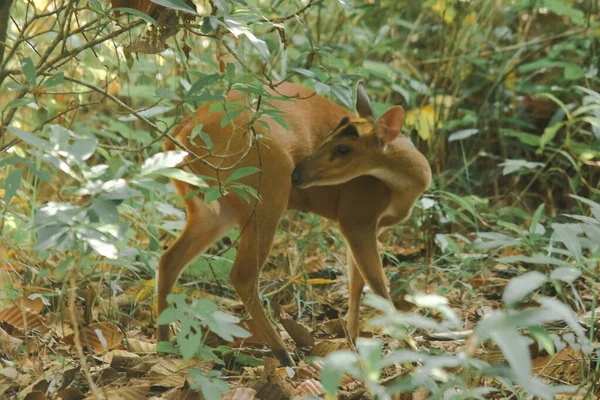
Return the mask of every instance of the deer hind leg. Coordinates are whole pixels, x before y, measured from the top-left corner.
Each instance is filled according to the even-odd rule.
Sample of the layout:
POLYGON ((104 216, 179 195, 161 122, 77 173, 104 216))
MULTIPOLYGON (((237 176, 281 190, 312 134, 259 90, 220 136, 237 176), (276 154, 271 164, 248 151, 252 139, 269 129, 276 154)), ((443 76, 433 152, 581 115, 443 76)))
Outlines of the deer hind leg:
MULTIPOLYGON (((234 211, 228 204, 221 200, 206 204, 198 197, 186 199, 187 221, 179 237, 163 254, 159 260, 158 266, 157 289, 157 311, 159 316, 167 307, 167 297, 184 268, 216 241, 225 235, 237 222, 234 211)), ((157 341, 169 341, 169 325, 158 325, 157 341)))
MULTIPOLYGON (((262 336, 276 357, 286 366, 291 366, 295 365, 287 350, 283 341, 268 317, 266 313, 259 295, 259 278, 260 272, 268 257, 279 220, 285 208, 265 210, 262 206, 249 220, 241 235, 236 257, 230 275, 230 279, 256 326, 260 328, 262 336)), ((239 225, 243 226, 241 220, 239 225)))
POLYGON ((349 337, 353 341, 358 337, 359 331, 359 309, 360 301, 365 282, 357 266, 352 254, 350 247, 348 247, 347 250, 348 277, 349 283, 349 299, 348 303, 347 326, 349 337))

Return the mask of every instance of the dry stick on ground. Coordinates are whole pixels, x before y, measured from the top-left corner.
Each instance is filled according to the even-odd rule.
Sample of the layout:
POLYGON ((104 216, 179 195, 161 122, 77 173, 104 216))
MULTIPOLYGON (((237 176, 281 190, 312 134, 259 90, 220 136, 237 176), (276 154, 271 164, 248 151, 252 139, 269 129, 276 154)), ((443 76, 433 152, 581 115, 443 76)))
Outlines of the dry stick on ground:
MULTIPOLYGON (((99 390, 91 375, 90 368, 87 362, 86 357, 83 351, 80 332, 78 324, 75 301, 76 303, 77 276, 78 268, 74 265, 71 271, 70 276, 69 299, 69 309, 71 322, 74 333, 74 344, 76 352, 80 360, 81 368, 90 388, 91 394, 98 394, 99 390)), ((104 394, 104 389, 101 390, 104 394)))

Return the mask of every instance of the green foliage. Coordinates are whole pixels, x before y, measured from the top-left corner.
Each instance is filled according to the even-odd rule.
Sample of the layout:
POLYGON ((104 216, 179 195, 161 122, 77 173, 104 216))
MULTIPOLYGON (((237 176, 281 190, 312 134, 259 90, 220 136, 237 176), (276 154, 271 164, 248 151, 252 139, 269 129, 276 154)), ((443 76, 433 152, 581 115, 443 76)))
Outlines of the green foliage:
MULTIPOLYGON (((517 0, 512 2, 451 0, 351 2, 261 1, 199 1, 195 10, 182 0, 152 1, 195 18, 186 28, 159 26, 165 22, 130 8, 114 8, 96 0, 61 8, 62 1, 52 2, 52 10, 38 9, 38 3, 14 2, 4 61, 0 65, 0 139, 1 237, 10 238, 11 246, 48 262, 41 269, 33 262, 26 263, 27 272, 3 289, 14 297, 37 279, 52 277, 53 292, 64 294, 63 280, 69 270, 79 271, 79 281, 92 281, 114 294, 133 282, 154 277, 162 247, 182 230, 185 217, 168 177, 197 187, 188 196, 203 195, 206 204, 233 195, 250 202, 260 201, 262 193, 249 183, 261 180, 261 165, 240 167, 233 161, 225 179, 196 174, 178 166, 194 156, 180 149, 162 152, 160 146, 182 119, 210 101, 212 111, 224 112, 219 126, 230 127, 239 115, 247 115, 258 134, 251 139, 268 145, 272 121, 287 130, 291 129, 275 101, 300 101, 276 94, 276 81, 297 81, 346 107, 353 108, 352 89, 357 80, 366 79, 379 116, 389 104, 402 104, 408 112, 404 131, 428 157, 436 173, 431 193, 416 206, 420 216, 408 222, 420 241, 432 240, 422 267, 447 275, 451 284, 441 289, 447 295, 458 285, 475 294, 467 282, 483 268, 500 263, 513 278, 502 295, 504 310, 492 312, 478 325, 474 336, 480 343, 491 339, 503 350, 509 369, 487 365, 464 354, 434 355, 399 349, 382 356, 382 341, 360 340, 356 351, 330 355, 322 377, 326 391, 334 393, 342 373, 357 375, 379 397, 422 384, 438 396, 483 397, 490 389, 470 387, 467 377, 476 373, 497 378, 510 391, 513 383, 542 398, 555 390, 531 378, 525 333, 551 351, 556 340, 541 325, 560 318, 575 332, 578 345, 588 345, 567 304, 584 307, 575 285, 598 281, 600 218, 599 194, 600 120, 598 25, 590 2, 517 0), (382 369, 390 363, 420 363, 418 369, 392 388, 381 386, 382 369), (248 106, 224 101, 233 89, 248 97, 248 106), (447 372, 457 366, 468 372, 464 375, 447 372), (110 275, 97 266, 110 265, 110 275)), ((186 357, 219 358, 203 342, 203 326, 225 336, 245 337, 235 318, 219 312, 214 304, 203 300, 187 304, 178 296, 161 321, 182 323, 175 351, 186 357)), ((407 338, 408 327, 443 332, 461 328, 459 320, 440 296, 415 296, 418 305, 442 314, 442 322, 429 317, 400 314, 372 297, 368 303, 385 314, 371 322, 384 328, 392 338, 407 338)), ((301 223, 311 225, 309 237, 292 236, 301 255, 317 246, 320 258, 334 254, 342 248, 339 232, 327 228, 319 217, 301 215, 301 223)), ((221 247, 193 262, 188 277, 225 280, 236 252, 221 247)), ((217 373, 189 372, 206 398, 217 398, 227 389, 217 373)), ((213 153, 215 138, 197 125, 186 139, 213 153)), ((297 298, 310 303, 309 294, 301 292, 297 298)), ((190 22, 174 16, 177 25, 190 22)))

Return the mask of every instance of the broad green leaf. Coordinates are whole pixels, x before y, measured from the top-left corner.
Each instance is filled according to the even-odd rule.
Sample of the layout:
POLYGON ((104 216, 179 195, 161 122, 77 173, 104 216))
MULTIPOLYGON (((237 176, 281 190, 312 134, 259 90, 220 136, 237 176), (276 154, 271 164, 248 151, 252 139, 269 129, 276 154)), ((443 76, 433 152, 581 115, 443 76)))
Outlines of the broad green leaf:
POLYGON ((155 26, 159 26, 156 20, 150 16, 138 10, 126 7, 116 7, 118 8, 113 8, 109 10, 112 11, 117 11, 131 14, 137 16, 141 18, 147 22, 155 26))
POLYGON ((217 376, 212 378, 206 376, 201 370, 191 369, 187 372, 195 381, 189 386, 194 389, 199 389, 206 400, 220 400, 223 394, 227 393, 229 389, 228 383, 217 376))
POLYGON ((48 87, 52 87, 65 82, 64 76, 64 72, 59 72, 55 74, 54 74, 44 81, 43 86, 48 87))
POLYGON ((184 182, 191 184, 200 188, 204 188, 208 187, 203 177, 199 175, 179 169, 173 168, 162 169, 153 171, 153 174, 164 176, 178 180, 184 182))
POLYGON ((514 159, 506 159, 505 161, 499 164, 499 165, 503 167, 502 174, 507 175, 516 172, 525 170, 528 172, 533 169, 540 168, 545 166, 545 164, 538 162, 532 162, 524 160, 514 159))
POLYGON ((463 140, 472 136, 478 133, 480 129, 464 129, 466 130, 461 130, 449 135, 448 140, 449 141, 463 140))
POLYGON ((166 87, 158 87, 156 90, 156 94, 160 97, 168 100, 179 101, 181 100, 178 95, 168 88, 166 87))
POLYGON ((8 131, 15 136, 22 140, 28 144, 33 146, 40 150, 49 150, 51 147, 50 143, 29 132, 22 130, 12 126, 8 126, 8 131))
POLYGON ((219 186, 213 186, 204 190, 204 203, 207 204, 220 198, 222 195, 221 191, 219 186))
POLYGON ((546 275, 536 271, 531 271, 512 279, 509 282, 503 294, 503 302, 507 307, 511 307, 528 295, 536 290, 547 281, 546 275))
POLYGON ((68 149, 68 153, 76 159, 80 163, 88 159, 93 155, 96 150, 97 143, 95 138, 84 139, 78 140, 71 145, 68 149))
POLYGON ((260 168, 255 167, 251 166, 245 166, 247 167, 242 167, 237 169, 230 174, 226 181, 227 182, 229 182, 237 180, 256 173, 260 171, 260 168))
POLYGON ((154 3, 163 6, 167 8, 176 10, 195 15, 198 15, 197 11, 193 9, 189 6, 182 0, 150 0, 154 3))
POLYGON ((558 132, 563 126, 565 124, 561 123, 557 123, 553 125, 546 128, 540 138, 540 148, 543 148, 546 144, 551 142, 554 138, 558 132))
POLYGON ((554 229, 553 240, 563 243, 571 255, 575 260, 580 261, 582 257, 582 247, 577 236, 579 232, 575 231, 572 225, 568 224, 559 224, 553 223, 552 228, 554 229))
POLYGON ((578 80, 584 77, 585 75, 585 70, 578 65, 576 64, 569 63, 569 64, 565 66, 564 73, 564 78, 567 80, 578 80))
POLYGON ((142 175, 147 175, 155 172, 162 169, 171 168, 176 166, 184 160, 188 153, 184 151, 169 151, 165 152, 158 153, 147 159, 142 165, 140 173, 142 175))
POLYGON ((4 197, 5 207, 8 207, 12 198, 16 196, 17 192, 21 185, 22 175, 22 170, 19 168, 13 168, 8 175, 5 180, 4 185, 4 197))
POLYGON ((531 375, 531 357, 529 347, 529 341, 523 336, 519 334, 510 328, 501 328, 497 327, 492 329, 488 333, 492 340, 498 345, 512 369, 514 373, 518 376, 526 378, 531 375))
POLYGON ((217 72, 213 74, 206 75, 197 80, 187 92, 186 97, 193 95, 199 92, 207 86, 218 81, 220 76, 217 72))
POLYGON ((79 238, 85 242, 99 254, 107 258, 112 259, 116 259, 118 255, 118 251, 114 244, 109 242, 107 236, 101 232, 95 229, 83 227, 78 229, 77 232, 79 238))
POLYGON ((550 278, 556 280, 560 280, 572 284, 575 280, 581 276, 581 270, 574 267, 560 267, 552 271, 550 278))
MULTIPOLYGON (((539 222, 541 219, 542 213, 545 206, 544 202, 538 206, 538 207, 534 213, 529 228, 529 232, 532 233, 538 233, 543 234, 543 232, 538 232, 539 230, 538 226, 539 222)), ((543 227, 543 226, 539 225, 544 232, 546 231, 543 227)))
POLYGON ((337 392, 337 388, 342 375, 352 370, 357 358, 355 354, 347 350, 340 351, 337 351, 326 357, 323 361, 324 362, 320 377, 321 382, 326 393, 332 396, 337 392))
POLYGON ((37 74, 36 69, 31 58, 27 57, 20 60, 21 69, 27 81, 27 82, 30 86, 34 86, 36 83, 37 74))
POLYGON ((116 223, 119 218, 119 213, 116 204, 112 200, 106 199, 101 196, 92 198, 92 208, 100 220, 106 223, 116 223))
POLYGON ((34 102, 36 100, 27 97, 23 97, 23 98, 16 99, 11 101, 6 105, 5 109, 17 108, 23 106, 27 105, 34 102))
POLYGON ((42 250, 47 249, 52 247, 57 248, 61 245, 60 240, 69 230, 69 227, 65 225, 60 225, 56 224, 40 228, 36 231, 37 239, 35 243, 34 250, 42 250))

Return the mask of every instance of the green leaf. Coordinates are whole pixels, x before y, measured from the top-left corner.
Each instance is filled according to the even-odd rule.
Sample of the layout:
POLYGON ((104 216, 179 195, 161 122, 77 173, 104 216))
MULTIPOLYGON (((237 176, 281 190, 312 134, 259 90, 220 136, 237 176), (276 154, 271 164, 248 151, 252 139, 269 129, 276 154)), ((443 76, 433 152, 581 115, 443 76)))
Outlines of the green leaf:
POLYGON ((15 136, 22 140, 28 144, 33 146, 40 150, 48 150, 52 147, 48 142, 31 133, 17 128, 12 126, 8 126, 8 131, 15 136))
POLYGON ((575 231, 573 226, 570 224, 559 224, 555 223, 551 225, 554 230, 553 240, 558 241, 564 244, 570 254, 575 260, 580 261, 583 256, 581 243, 579 241, 577 236, 579 232, 575 231))
POLYGON ((584 77, 585 75, 585 70, 578 65, 576 64, 571 64, 571 63, 566 66, 565 65, 564 74, 564 78, 567 80, 578 80, 584 77))
POLYGON ((191 87, 187 92, 186 97, 193 95, 199 92, 206 87, 206 86, 218 81, 221 76, 217 73, 213 73, 215 74, 206 75, 197 80, 191 87))
POLYGON ((465 129, 456 132, 450 135, 449 134, 448 140, 449 142, 459 140, 463 140, 472 136, 478 133, 480 129, 465 129))
POLYGON ((34 99, 32 99, 27 97, 23 97, 23 98, 16 99, 11 101, 6 105, 5 109, 17 108, 34 102, 34 99))
POLYGON ((150 0, 154 3, 165 7, 171 9, 177 10, 198 16, 197 11, 193 9, 189 6, 182 0, 150 0))
POLYGON ((181 312, 176 308, 172 306, 170 306, 161 312, 157 319, 157 323, 161 325, 166 325, 174 322, 178 320, 180 317, 181 312))
POLYGON ((156 94, 160 97, 166 99, 176 101, 181 101, 181 100, 178 95, 168 88, 164 87, 158 87, 156 90, 156 94))
POLYGON ((322 370, 321 369, 320 379, 324 389, 327 393, 332 396, 336 394, 338 385, 343 374, 344 374, 350 371, 357 360, 356 355, 350 351, 346 350, 337 351, 329 355, 323 360, 324 362, 322 370))
POLYGON ((251 166, 245 166, 247 167, 242 167, 232 172, 227 179, 226 182, 229 182, 240 179, 253 174, 260 172, 260 168, 255 167, 251 166))
MULTIPOLYGON (((537 233, 539 229, 538 226, 539 222, 541 219, 542 213, 545 206, 544 202, 538 206, 538 207, 534 213, 530 224, 529 231, 531 233, 537 233)), ((543 226, 540 225, 541 228, 544 229, 543 226)))
POLYGON ((184 151, 169 151, 165 152, 158 153, 147 159, 143 164, 141 168, 140 175, 147 175, 155 172, 159 170, 175 167, 179 164, 184 160, 188 153, 184 151))
POLYGON ((546 329, 542 327, 534 326, 532 327, 528 327, 527 329, 530 335, 539 343, 543 346, 550 356, 555 356, 555 346, 551 336, 546 329))
POLYGON ((291 68, 289 69, 298 73, 308 77, 316 81, 319 81, 319 79, 317 75, 311 71, 303 68, 291 68))
POLYGON ((95 229, 86 227, 82 227, 77 230, 77 234, 79 238, 85 242, 93 249, 99 254, 107 258, 112 259, 116 259, 118 255, 118 251, 114 244, 109 242, 107 235, 95 229))
POLYGON ((33 87, 36 83, 37 74, 36 69, 31 58, 27 57, 28 58, 21 59, 20 62, 22 72, 24 75, 28 84, 33 87))
POLYGON ((560 280, 572 284, 575 280, 581 276, 581 271, 574 267, 560 267, 552 271, 550 278, 554 280, 560 280))
POLYGON ((16 196, 17 192, 20 187, 22 178, 22 170, 19 168, 15 168, 7 175, 4 185, 4 191, 5 189, 4 197, 5 207, 8 207, 12 198, 16 196))
POLYGON ((510 280, 503 294, 503 302, 505 306, 510 307, 514 305, 526 296, 536 290, 547 281, 546 275, 536 271, 531 271, 510 280))
POLYGON ((84 139, 78 140, 71 145, 68 149, 68 153, 81 163, 82 162, 88 159, 93 155, 96 150, 97 144, 95 138, 84 139))
POLYGON ((112 200, 106 199, 101 196, 99 197, 94 197, 92 200, 92 208, 100 220, 106 223, 116 223, 119 217, 119 213, 116 204, 112 200))
POLYGON ((212 377, 205 375, 201 370, 191 369, 187 372, 195 381, 189 386, 193 389, 199 389, 206 400, 220 400, 223 394, 227 393, 229 389, 227 382, 219 378, 218 376, 212 377))
POLYGON ((141 18, 147 22, 155 26, 159 26, 156 20, 150 16, 138 10, 126 7, 116 7, 118 8, 113 8, 107 11, 117 11, 131 14, 137 16, 141 18))
POLYGON ((521 377, 526 378, 531 375, 531 360, 529 348, 529 343, 527 339, 510 328, 497 328, 491 329, 489 333, 491 339, 498 345, 512 369, 514 374, 521 377))
POLYGON ((60 243, 60 238, 69 231, 69 226, 64 225, 53 224, 55 225, 46 226, 41 228, 36 231, 37 239, 34 248, 36 250, 42 250, 47 249, 53 247, 59 247, 60 243))
POLYGON ((46 87, 52 87, 65 82, 64 76, 64 72, 59 72, 51 76, 46 80, 44 81, 43 86, 46 87))
POLYGON ((551 126, 550 126, 545 129, 543 134, 541 135, 539 145, 541 150, 547 143, 548 143, 552 141, 560 129, 563 125, 563 123, 557 123, 551 126))
POLYGON ((222 196, 219 186, 212 186, 214 187, 210 187, 204 191, 204 203, 207 204, 218 199, 222 196))
POLYGON ((205 181, 206 178, 213 179, 215 178, 205 177, 189 172, 180 169, 172 168, 162 169, 153 171, 153 174, 167 177, 188 183, 197 187, 204 188, 208 187, 205 181))

